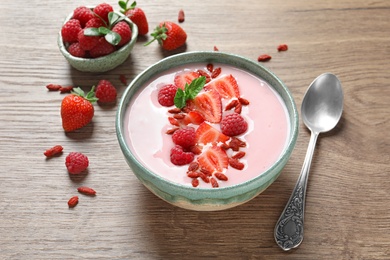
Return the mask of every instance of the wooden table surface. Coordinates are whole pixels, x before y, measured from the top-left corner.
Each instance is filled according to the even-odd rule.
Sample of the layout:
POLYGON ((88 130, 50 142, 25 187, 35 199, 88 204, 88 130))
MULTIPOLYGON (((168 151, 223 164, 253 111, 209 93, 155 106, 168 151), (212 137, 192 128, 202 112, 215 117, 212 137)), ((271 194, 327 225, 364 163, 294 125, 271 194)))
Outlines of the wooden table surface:
MULTIPOLYGON (((156 43, 146 47, 142 46, 151 36, 139 39, 130 57, 124 64, 109 72, 96 74, 80 72, 71 68, 57 48, 56 38, 64 18, 78 5, 97 5, 98 1, 44 1, 32 0, 24 5, 19 1, 1 1, 0 6, 0 242, 0 259, 349 259, 390 259, 390 134, 390 1, 348 0, 312 1, 253 0, 249 1, 138 1, 138 5, 146 12, 151 30, 162 20, 177 21, 178 10, 185 9, 186 21, 181 25, 188 33, 187 48, 164 53, 156 43), (273 237, 274 226, 290 195, 300 172, 310 135, 301 120, 296 148, 281 175, 267 190, 250 202, 232 209, 216 212, 195 212, 171 206, 150 193, 135 177, 126 163, 118 145, 114 124, 117 105, 105 107, 96 104, 94 122, 74 133, 65 134, 61 127, 60 104, 63 96, 57 92, 48 92, 45 86, 50 83, 75 86, 90 87, 102 79, 108 79, 116 85, 120 98, 126 87, 118 78, 123 74, 130 81, 147 67, 167 56, 183 51, 212 50, 215 45, 221 51, 240 55, 256 61, 259 55, 266 53, 272 56, 271 61, 262 64, 273 71, 290 89, 299 110, 305 91, 314 78, 325 72, 332 72, 340 78, 345 96, 344 111, 340 122, 334 130, 320 136, 314 155, 308 187, 305 220, 305 239, 298 249, 285 253, 277 246, 273 237), (90 159, 89 173, 79 178, 70 178, 64 165, 65 156, 72 151, 84 152, 90 159), (80 196, 80 203, 73 209, 68 209, 67 200, 77 193, 76 188, 81 185, 91 186, 99 192, 96 197, 80 196), (64 153, 59 157, 46 160, 42 152, 56 144, 64 145, 64 153), (288 51, 279 53, 276 48, 281 42, 289 45, 288 51)), ((118 10, 117 1, 107 1, 118 10)))

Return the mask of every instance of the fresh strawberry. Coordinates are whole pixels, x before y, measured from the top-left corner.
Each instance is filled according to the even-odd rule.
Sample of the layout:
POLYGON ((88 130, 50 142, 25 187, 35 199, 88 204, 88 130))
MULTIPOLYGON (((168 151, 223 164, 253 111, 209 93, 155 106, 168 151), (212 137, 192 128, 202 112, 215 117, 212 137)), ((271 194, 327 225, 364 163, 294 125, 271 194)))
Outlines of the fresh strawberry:
POLYGON ((85 6, 80 6, 75 9, 73 13, 73 19, 76 19, 80 21, 81 27, 85 28, 84 27, 89 20, 95 17, 94 14, 91 9, 85 6))
POLYGON ((116 23, 112 29, 112 32, 116 32, 117 33, 121 36, 121 40, 120 41, 117 45, 119 47, 124 45, 128 43, 130 40, 132 36, 132 32, 130 27, 128 23, 124 21, 119 21, 121 22, 116 23))
POLYGON ((93 9, 93 11, 97 16, 101 18, 108 24, 108 14, 111 12, 113 12, 113 8, 110 4, 104 3, 102 3, 98 5, 93 9))
POLYGON ((207 123, 203 121, 199 126, 196 131, 195 135, 197 142, 197 143, 201 144, 214 143, 219 143, 219 142, 223 143, 229 140, 229 136, 227 136, 222 133, 207 123))
POLYGON ((188 148, 195 145, 196 143, 196 138, 195 129, 192 127, 185 127, 180 129, 179 129, 173 133, 172 138, 173 142, 177 145, 179 145, 183 147, 184 148, 188 148))
POLYGON ((65 23, 62 27, 61 29, 61 33, 63 40, 63 42, 70 43, 79 41, 78 40, 78 34, 82 29, 81 25, 79 20, 75 19, 71 19, 65 23))
POLYGON ((99 39, 100 41, 101 36, 88 36, 84 34, 84 30, 86 29, 84 29, 80 31, 78 35, 78 41, 80 45, 81 48, 86 51, 92 49, 99 44, 99 39))
POLYGON ((204 122, 204 118, 203 117, 199 112, 195 111, 189 111, 185 116, 183 120, 183 122, 185 125, 192 124, 199 125, 204 122))
POLYGON ((73 56, 81 58, 85 58, 87 57, 87 53, 86 52, 81 46, 79 42, 75 42, 71 44, 70 45, 68 48, 68 52, 73 56))
POLYGON ((94 87, 85 95, 84 91, 79 88, 75 88, 72 94, 68 95, 62 100, 61 107, 62 126, 65 131, 68 132, 81 128, 88 124, 92 120, 94 113, 94 108, 92 103, 97 101, 94 91, 94 87))
POLYGON ((239 87, 235 78, 230 74, 214 80, 213 80, 204 86, 205 90, 209 90, 213 89, 217 91, 219 91, 218 92, 222 98, 229 99, 235 97, 239 98, 238 97, 240 96, 239 87))
POLYGON ((180 26, 175 23, 169 21, 163 22, 162 22, 156 27, 154 31, 151 35, 154 39, 144 45, 148 45, 155 40, 157 40, 160 45, 161 45, 163 49, 168 50, 168 51, 176 49, 184 45, 186 41, 187 37, 186 33, 180 26))
POLYGON ((100 80, 96 88, 96 98, 98 98, 98 102, 101 103, 108 103, 115 102, 117 97, 117 91, 115 87, 110 81, 106 80, 100 80))
POLYGON ((121 12, 127 16, 133 23, 137 25, 138 29, 138 34, 141 35, 146 35, 149 31, 148 21, 144 12, 141 8, 137 7, 136 6, 136 1, 135 1, 129 6, 128 7, 129 0, 125 1, 119 1, 118 3, 122 9, 121 8, 121 12))
POLYGON ((100 37, 99 42, 95 47, 90 50, 90 53, 91 57, 95 58, 107 55, 115 51, 116 50, 114 46, 108 42, 106 40, 104 37, 100 37))
POLYGON ((219 123, 222 118, 222 104, 220 96, 216 90, 209 91, 203 92, 199 94, 193 99, 187 102, 187 107, 191 110, 195 110, 201 114, 206 121, 213 123, 219 123))
POLYGON ((236 113, 233 113, 226 115, 221 121, 220 125, 222 133, 228 136, 234 136, 239 135, 247 131, 248 127, 248 123, 246 121, 240 114, 236 113))
POLYGON ((184 90, 186 84, 190 84, 193 80, 201 76, 198 73, 194 71, 183 71, 185 72, 180 72, 176 74, 174 80, 174 84, 178 87, 184 90))
POLYGON ((201 153, 197 158, 197 160, 201 169, 204 169, 211 173, 217 172, 221 172, 228 167, 229 163, 229 159, 227 155, 225 150, 216 145, 213 145, 206 150, 201 153))
POLYGON ((174 98, 177 90, 177 86, 172 84, 168 84, 161 87, 158 92, 158 102, 163 106, 169 107, 174 105, 174 98))
POLYGON ((173 164, 178 165, 185 165, 191 163, 194 159, 194 154, 191 152, 185 152, 181 146, 179 145, 177 145, 171 149, 170 159, 173 164))

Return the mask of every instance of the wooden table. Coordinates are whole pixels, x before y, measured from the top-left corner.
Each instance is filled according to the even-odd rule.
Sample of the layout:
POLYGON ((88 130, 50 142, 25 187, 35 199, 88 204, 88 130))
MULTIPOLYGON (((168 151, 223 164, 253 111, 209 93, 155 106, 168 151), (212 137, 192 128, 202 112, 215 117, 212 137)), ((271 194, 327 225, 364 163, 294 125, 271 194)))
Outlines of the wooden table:
MULTIPOLYGON (((162 52, 158 45, 142 46, 151 36, 139 39, 129 59, 122 65, 108 73, 82 73, 71 68, 57 48, 56 37, 65 16, 79 5, 97 5, 97 1, 45 1, 31 0, 26 7, 17 1, 1 1, 0 6, 0 158, 0 259, 349 259, 390 259, 390 133, 390 2, 355 0, 308 1, 256 0, 242 2, 236 1, 137 1, 147 15, 151 30, 162 20, 177 21, 177 12, 183 7, 187 20, 181 25, 188 33, 187 49, 179 51, 213 50, 216 45, 220 51, 237 54, 255 60, 261 54, 267 53, 273 58, 263 65, 272 70, 289 87, 299 109, 304 94, 311 81, 321 73, 332 72, 340 78, 345 95, 344 111, 341 121, 334 131, 320 136, 314 156, 308 188, 305 221, 305 239, 298 249, 285 253, 277 246, 273 237, 274 225, 291 193, 301 169, 310 135, 301 122, 297 145, 289 162, 276 182, 260 195, 248 203, 229 210, 217 212, 194 212, 171 206, 153 195, 137 180, 124 160, 117 141, 114 123, 117 105, 106 107, 95 105, 96 112, 92 124, 74 133, 65 134, 61 127, 60 102, 64 96, 56 92, 48 92, 45 86, 50 83, 88 87, 105 78, 113 82, 121 96, 125 89, 118 77, 123 74, 130 81, 144 69, 165 57, 178 52, 162 52), (89 173, 81 178, 70 178, 64 165, 65 156, 73 150, 88 154, 90 162, 89 173), (81 185, 91 186, 99 192, 96 197, 80 196, 80 203, 73 209, 68 209, 67 200, 77 193, 76 188, 81 185), (42 152, 55 144, 61 144, 65 148, 63 156, 46 160, 42 152), (276 47, 281 43, 288 43, 289 51, 278 53, 276 47)), ((117 1, 106 1, 114 6, 118 11, 117 1)))

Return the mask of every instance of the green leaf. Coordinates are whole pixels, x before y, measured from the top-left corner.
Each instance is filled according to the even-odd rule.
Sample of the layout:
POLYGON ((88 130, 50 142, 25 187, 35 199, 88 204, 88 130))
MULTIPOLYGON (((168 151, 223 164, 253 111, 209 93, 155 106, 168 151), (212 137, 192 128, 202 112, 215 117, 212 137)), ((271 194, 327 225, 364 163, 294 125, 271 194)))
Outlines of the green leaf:
POLYGON ((180 88, 178 88, 174 98, 174 102, 175 106, 181 109, 182 108, 186 105, 185 92, 180 88))
POLYGON ((105 36, 106 41, 113 45, 118 45, 121 40, 121 36, 117 33, 115 32, 113 32, 109 30, 109 31, 105 36))
POLYGON ((114 12, 109 12, 108 17, 109 23, 109 27, 112 28, 112 27, 116 22, 117 24, 117 20, 121 17, 116 13, 114 12))
POLYGON ((88 28, 84 29, 84 35, 89 36, 101 36, 102 34, 99 30, 98 28, 88 28))
POLYGON ((105 35, 109 33, 110 31, 108 28, 104 27, 99 27, 98 30, 100 34, 101 35, 105 35))
POLYGON ((186 84, 185 91, 186 95, 186 99, 194 99, 198 93, 202 90, 206 82, 206 78, 204 75, 193 80, 190 84, 191 85, 186 84))
POLYGON ((123 1, 119 1, 118 4, 121 8, 122 9, 121 12, 124 13, 126 11, 127 7, 127 2, 123 1))

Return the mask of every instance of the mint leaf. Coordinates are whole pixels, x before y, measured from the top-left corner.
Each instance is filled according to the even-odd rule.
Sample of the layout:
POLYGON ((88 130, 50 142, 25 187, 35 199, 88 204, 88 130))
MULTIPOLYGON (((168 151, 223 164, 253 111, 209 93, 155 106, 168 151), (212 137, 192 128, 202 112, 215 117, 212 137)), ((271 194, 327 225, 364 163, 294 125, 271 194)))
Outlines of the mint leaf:
POLYGON ((84 35, 89 36, 101 36, 102 34, 99 30, 98 28, 88 28, 84 29, 84 35))
POLYGON ((105 36, 106 41, 115 46, 116 45, 118 45, 121 40, 121 36, 117 33, 109 30, 105 36))
POLYGON ((194 99, 198 93, 202 90, 206 82, 206 77, 205 79, 204 75, 193 80, 190 84, 186 84, 185 87, 184 91, 180 88, 178 88, 176 94, 174 98, 174 102, 175 106, 181 109, 186 105, 186 101, 189 100, 194 99))

